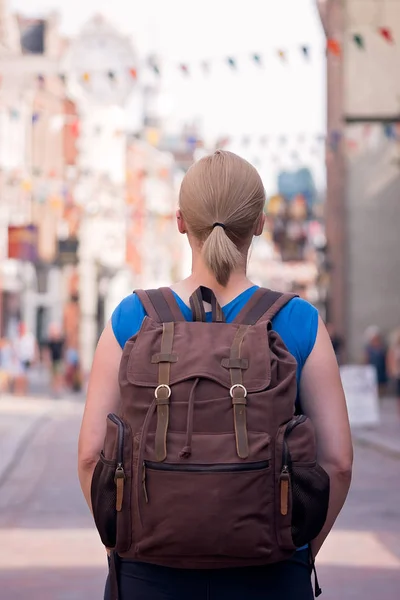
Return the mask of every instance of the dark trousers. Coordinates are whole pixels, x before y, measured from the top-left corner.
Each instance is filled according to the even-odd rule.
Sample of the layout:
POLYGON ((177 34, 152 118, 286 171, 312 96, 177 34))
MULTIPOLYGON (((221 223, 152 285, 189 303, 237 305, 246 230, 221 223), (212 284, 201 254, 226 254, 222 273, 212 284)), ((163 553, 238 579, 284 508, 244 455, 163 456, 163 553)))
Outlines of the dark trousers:
MULTIPOLYGON (((119 586, 120 600, 310 600, 314 598, 312 587, 308 549, 296 552, 290 560, 263 567, 249 567, 233 569, 205 570, 190 570, 174 569, 136 562, 119 560, 119 586)), ((110 600, 109 580, 107 580, 104 599, 110 600)))

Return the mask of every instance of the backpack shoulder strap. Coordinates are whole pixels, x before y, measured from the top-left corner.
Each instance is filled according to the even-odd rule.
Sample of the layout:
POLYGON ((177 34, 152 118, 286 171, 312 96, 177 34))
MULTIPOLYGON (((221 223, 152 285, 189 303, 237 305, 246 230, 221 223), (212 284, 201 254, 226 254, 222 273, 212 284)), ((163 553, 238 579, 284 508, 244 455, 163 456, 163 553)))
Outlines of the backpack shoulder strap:
POLYGON ((263 288, 259 288, 242 309, 234 320, 234 322, 242 324, 253 325, 260 320, 265 321, 269 321, 291 300, 298 296, 295 294, 277 292, 263 288))
POLYGON ((178 305, 171 289, 167 287, 164 287, 159 289, 145 290, 135 290, 135 292, 141 301, 146 312, 149 317, 158 322, 164 323, 169 322, 186 321, 178 305))

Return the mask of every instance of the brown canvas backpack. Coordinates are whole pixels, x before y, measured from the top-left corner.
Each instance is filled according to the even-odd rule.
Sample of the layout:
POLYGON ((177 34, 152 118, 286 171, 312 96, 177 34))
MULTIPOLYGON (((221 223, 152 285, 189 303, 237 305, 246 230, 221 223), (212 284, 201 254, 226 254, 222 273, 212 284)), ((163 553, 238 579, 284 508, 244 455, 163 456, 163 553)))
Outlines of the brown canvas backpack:
POLYGON ((94 518, 103 543, 124 558, 179 568, 221 568, 268 564, 286 559, 298 548, 315 538, 324 525, 329 501, 329 477, 316 460, 316 444, 313 425, 306 416, 294 413, 297 393, 295 360, 271 325, 271 320, 293 296, 259 288, 232 323, 225 323, 223 313, 212 292, 206 288, 199 288, 190 299, 194 322, 186 322, 171 290, 164 288, 160 290, 136 291, 147 313, 139 332, 126 343, 120 366, 121 405, 118 414, 109 414, 104 447, 94 473, 91 493, 94 518), (206 324, 203 300, 212 303, 213 322, 206 324))

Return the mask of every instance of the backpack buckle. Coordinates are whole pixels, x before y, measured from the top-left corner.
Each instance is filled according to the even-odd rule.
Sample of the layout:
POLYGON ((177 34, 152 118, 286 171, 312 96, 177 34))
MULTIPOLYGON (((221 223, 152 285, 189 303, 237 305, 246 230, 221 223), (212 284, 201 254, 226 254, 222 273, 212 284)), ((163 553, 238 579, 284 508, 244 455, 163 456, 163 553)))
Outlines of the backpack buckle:
POLYGON ((165 384, 159 384, 155 390, 155 399, 158 400, 165 400, 170 398, 171 394, 171 389, 169 385, 165 384), (167 390, 167 394, 166 397, 159 396, 159 393, 161 389, 163 389, 167 390))
POLYGON ((235 396, 237 397, 246 398, 247 396, 247 390, 244 385, 240 384, 235 384, 231 386, 230 391, 230 395, 233 400, 235 397, 234 392, 236 388, 242 390, 243 394, 244 395, 235 396))

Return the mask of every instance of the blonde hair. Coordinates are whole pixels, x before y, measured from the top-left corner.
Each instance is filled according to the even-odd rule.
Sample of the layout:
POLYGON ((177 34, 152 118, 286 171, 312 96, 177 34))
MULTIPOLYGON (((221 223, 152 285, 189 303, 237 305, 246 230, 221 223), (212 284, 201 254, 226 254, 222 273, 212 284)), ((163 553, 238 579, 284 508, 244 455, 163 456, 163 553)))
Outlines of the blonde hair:
POLYGON ((226 286, 232 273, 243 261, 243 249, 250 241, 265 204, 265 193, 262 181, 257 171, 250 163, 233 153, 218 149, 213 155, 207 156, 192 165, 184 177, 181 187, 179 199, 180 209, 188 230, 202 245, 202 254, 205 265, 214 275, 219 284, 226 286), (216 222, 224 226, 214 226, 216 222))

